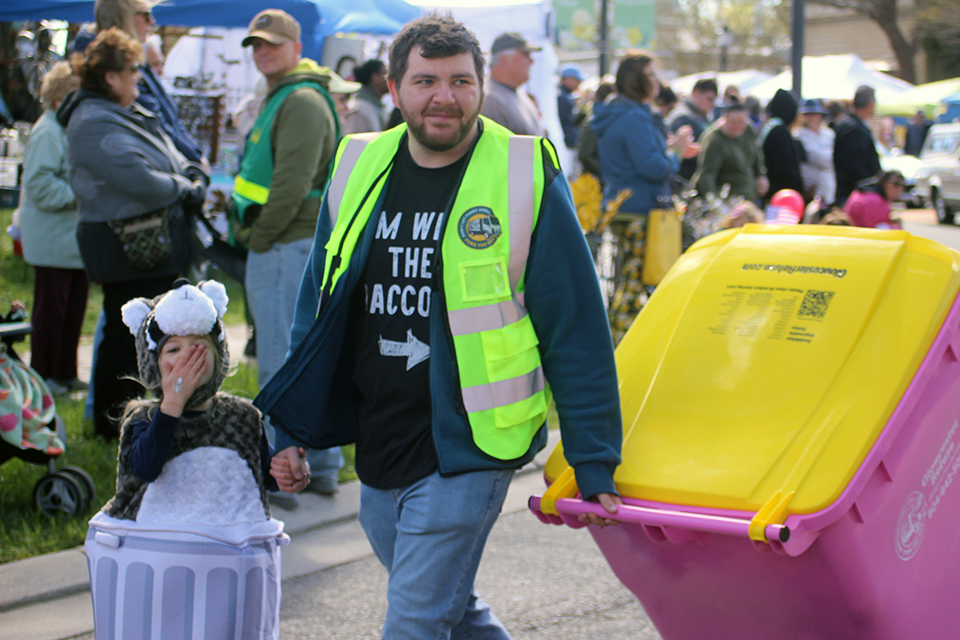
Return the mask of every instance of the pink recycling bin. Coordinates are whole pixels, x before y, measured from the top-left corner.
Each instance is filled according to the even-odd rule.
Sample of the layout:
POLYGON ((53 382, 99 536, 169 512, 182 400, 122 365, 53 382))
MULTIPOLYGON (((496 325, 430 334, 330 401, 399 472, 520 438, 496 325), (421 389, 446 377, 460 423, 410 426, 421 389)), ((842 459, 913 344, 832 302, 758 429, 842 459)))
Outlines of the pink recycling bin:
MULTIPOLYGON (((623 501, 617 526, 588 529, 616 575, 637 597, 664 640, 774 639, 783 640, 952 640, 960 637, 960 486, 960 253, 904 232, 809 226, 750 226, 710 236, 693 246, 674 266, 617 349, 624 427, 623 461, 614 478, 623 501)), ((544 522, 580 527, 577 514, 603 511, 594 503, 582 500, 560 444, 546 467, 547 492, 530 500, 531 509, 544 522)))

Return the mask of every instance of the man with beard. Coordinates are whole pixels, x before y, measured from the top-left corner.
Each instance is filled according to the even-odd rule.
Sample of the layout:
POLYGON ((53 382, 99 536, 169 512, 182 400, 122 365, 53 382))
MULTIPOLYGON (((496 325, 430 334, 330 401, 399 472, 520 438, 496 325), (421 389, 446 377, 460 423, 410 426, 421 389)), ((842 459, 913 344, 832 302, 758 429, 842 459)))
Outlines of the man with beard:
MULTIPOLYGON (((362 483, 360 521, 374 550, 389 573, 384 639, 471 637, 502 640, 511 637, 472 587, 487 536, 499 513, 513 472, 547 444, 546 414, 552 390, 565 447, 581 493, 615 515, 619 499, 611 476, 620 460, 621 422, 612 342, 592 262, 552 146, 541 138, 516 135, 479 114, 483 98, 483 58, 475 36, 452 18, 432 14, 409 23, 391 45, 388 86, 407 123, 384 133, 349 136, 339 146, 330 187, 324 199, 312 255, 303 278, 288 361, 255 401, 281 428, 271 470, 283 490, 297 491, 310 481, 301 450, 356 442, 356 469, 362 483)), ((583 521, 603 526, 615 520, 590 514, 583 521)))

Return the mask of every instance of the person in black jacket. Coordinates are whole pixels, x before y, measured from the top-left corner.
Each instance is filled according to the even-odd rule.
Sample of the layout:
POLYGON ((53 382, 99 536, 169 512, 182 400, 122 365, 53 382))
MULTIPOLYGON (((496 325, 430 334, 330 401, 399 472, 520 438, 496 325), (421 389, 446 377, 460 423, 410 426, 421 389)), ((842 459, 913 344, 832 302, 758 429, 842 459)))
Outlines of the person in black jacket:
POLYGON ((790 128, 797 116, 798 110, 797 101, 790 92, 780 89, 767 105, 768 118, 760 132, 760 143, 764 159, 769 186, 763 200, 768 203, 772 196, 782 189, 791 189, 803 193, 803 182, 800 166, 801 160, 798 144, 792 136, 790 128))
POLYGON ((874 88, 863 85, 856 90, 853 103, 853 110, 842 118, 836 125, 836 136, 834 150, 834 162, 837 186, 835 206, 842 207, 859 182, 875 175, 881 171, 879 157, 873 136, 866 123, 874 116, 876 100, 874 88))

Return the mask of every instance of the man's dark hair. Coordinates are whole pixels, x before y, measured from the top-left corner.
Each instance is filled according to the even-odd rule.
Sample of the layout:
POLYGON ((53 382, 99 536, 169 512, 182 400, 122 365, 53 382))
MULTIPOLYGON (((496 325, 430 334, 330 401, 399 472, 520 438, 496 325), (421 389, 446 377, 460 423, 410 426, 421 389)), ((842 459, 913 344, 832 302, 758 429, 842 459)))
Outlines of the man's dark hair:
POLYGON ((829 114, 830 119, 835 121, 839 119, 844 113, 844 106, 838 101, 831 101, 827 103, 826 108, 829 114))
POLYGON ((662 106, 675 104, 678 102, 678 98, 675 92, 667 85, 661 85, 660 90, 655 100, 658 105, 662 106))
POLYGON ((381 74, 386 69, 386 65, 382 60, 376 59, 370 59, 355 67, 353 73, 355 81, 365 85, 369 85, 374 76, 381 74))
POLYGON ((715 79, 709 78, 705 78, 697 81, 692 88, 692 92, 707 93, 719 94, 718 85, 715 79))
POLYGON ((748 112, 747 106, 742 103, 738 102, 731 102, 724 107, 723 110, 724 115, 731 113, 740 112, 748 112))
POLYGON ((875 91, 872 87, 865 85, 861 85, 856 90, 853 101, 853 109, 862 109, 876 102, 876 95, 875 91))
POLYGON ((408 22, 391 45, 389 52, 389 77, 398 87, 408 67, 409 54, 415 45, 420 45, 421 56, 428 59, 444 58, 464 53, 472 54, 479 83, 482 90, 484 78, 484 60, 477 37, 461 23, 456 21, 452 16, 434 13, 408 22))
POLYGON ((608 81, 605 81, 600 83, 595 93, 595 97, 594 98, 595 102, 603 103, 607 98, 610 95, 616 91, 616 86, 612 83, 608 81))

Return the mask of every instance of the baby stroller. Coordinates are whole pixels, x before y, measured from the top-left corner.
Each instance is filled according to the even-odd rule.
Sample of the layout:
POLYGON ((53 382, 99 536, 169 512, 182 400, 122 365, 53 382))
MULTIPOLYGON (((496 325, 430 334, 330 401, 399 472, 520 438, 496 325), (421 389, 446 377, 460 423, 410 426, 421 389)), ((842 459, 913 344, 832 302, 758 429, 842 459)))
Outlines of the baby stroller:
POLYGON ((0 315, 0 465, 15 456, 29 463, 47 466, 49 472, 36 483, 33 493, 34 502, 46 517, 61 514, 75 516, 85 513, 90 503, 96 499, 93 480, 83 469, 73 466, 56 467, 55 460, 63 453, 66 436, 63 421, 57 414, 54 400, 42 377, 21 361, 13 348, 14 343, 22 341, 32 330, 24 309, 15 305, 7 315, 0 315))

